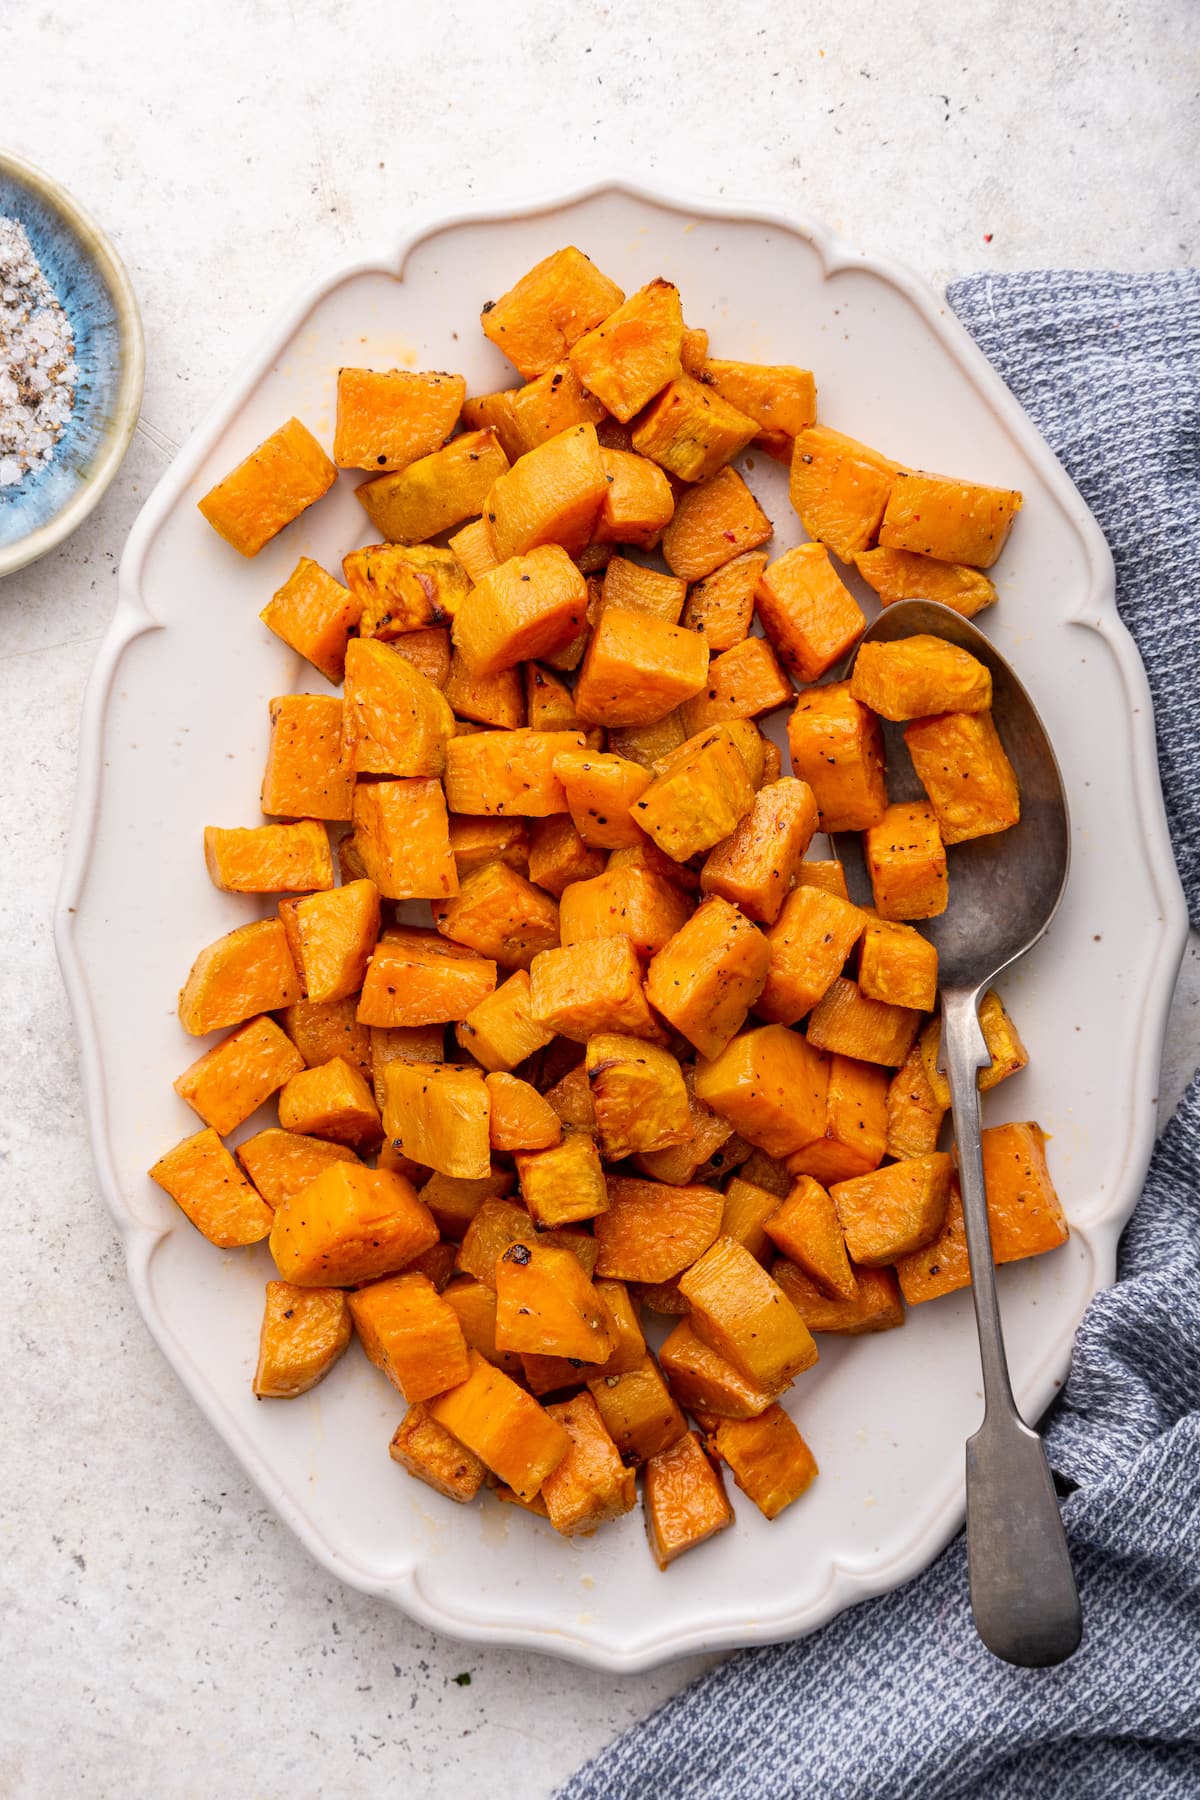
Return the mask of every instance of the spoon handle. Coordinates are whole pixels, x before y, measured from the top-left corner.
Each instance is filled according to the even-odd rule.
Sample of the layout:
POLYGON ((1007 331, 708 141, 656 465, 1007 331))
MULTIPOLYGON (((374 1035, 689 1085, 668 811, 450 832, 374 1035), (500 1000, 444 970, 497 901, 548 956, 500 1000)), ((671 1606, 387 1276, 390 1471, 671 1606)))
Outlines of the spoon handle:
POLYGON ((981 1429, 967 1444, 967 1524, 969 1584, 974 1619, 981 1639, 996 1656, 1021 1666, 1048 1666, 1066 1660, 1078 1645, 1082 1630, 1081 1612, 1053 1483, 1040 1437, 1021 1420, 1011 1390, 996 1291, 984 1182, 977 1072, 989 1059, 977 1013, 978 991, 943 989, 941 1053, 949 1084, 984 1387, 985 1412, 981 1429))

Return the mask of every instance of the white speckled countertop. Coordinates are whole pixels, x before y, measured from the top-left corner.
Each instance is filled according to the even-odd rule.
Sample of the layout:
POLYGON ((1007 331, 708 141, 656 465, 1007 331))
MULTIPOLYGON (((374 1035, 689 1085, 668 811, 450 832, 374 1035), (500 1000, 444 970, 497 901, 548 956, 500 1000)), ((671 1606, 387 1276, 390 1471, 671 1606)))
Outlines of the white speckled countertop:
MULTIPOLYGON (((113 234, 142 300, 149 356, 143 421, 124 469, 95 516, 60 552, 0 585, 0 742, 7 852, 0 893, 0 1165, 7 1237, 0 1272, 0 1354, 6 1371, 0 1549, 6 1632, 0 1652, 0 1795, 35 1800, 71 1793, 148 1800, 458 1794, 477 1781, 500 1800, 538 1800, 593 1748, 679 1687, 699 1662, 627 1679, 440 1640, 325 1575, 265 1508, 163 1362, 130 1301, 115 1233, 96 1193, 82 1118, 73 1039, 48 923, 74 785, 76 722, 85 679, 114 604, 116 563, 130 522, 167 462, 284 300, 332 259, 388 235, 414 203, 452 209, 563 189, 614 171, 823 218, 856 244, 901 257, 936 282, 973 269, 1050 265, 1158 267, 1194 261, 1198 16, 1185 0, 943 3, 888 11, 858 0, 829 9, 718 0, 655 29, 646 7, 542 0, 509 9, 457 0, 389 7, 353 0, 213 0, 201 9, 108 0, 101 6, 31 6, 5 15, 1 132, 7 145, 62 179, 113 234)), ((1162 1093, 1173 1101, 1198 1058, 1200 967, 1193 942, 1173 1018, 1162 1093)))

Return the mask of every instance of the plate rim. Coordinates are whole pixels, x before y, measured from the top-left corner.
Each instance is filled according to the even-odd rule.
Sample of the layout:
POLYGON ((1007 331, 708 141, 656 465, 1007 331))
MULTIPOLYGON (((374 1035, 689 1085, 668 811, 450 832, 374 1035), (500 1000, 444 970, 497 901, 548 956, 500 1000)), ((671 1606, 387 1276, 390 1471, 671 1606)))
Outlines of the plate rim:
MULTIPOLYGON (((767 227, 807 242, 819 259, 824 280, 846 269, 863 269, 894 288, 912 304, 1033 463, 1077 532, 1088 574, 1087 592, 1067 620, 1099 634, 1116 663, 1127 703, 1142 846, 1160 912, 1161 928, 1138 1019, 1134 1057, 1135 1087, 1149 1094, 1157 1073, 1175 979, 1187 936, 1188 916, 1166 826, 1148 681, 1134 642, 1116 610, 1114 561, 1098 524, 1048 444, 946 302, 927 282, 890 257, 864 254, 814 219, 745 203, 712 199, 614 177, 537 198, 443 212, 430 207, 413 213, 407 230, 384 246, 343 259, 302 290, 271 320, 247 361, 230 377, 145 502, 130 532, 119 566, 117 605, 87 683, 81 715, 77 787, 54 916, 55 945, 79 1041, 85 1117, 100 1189, 123 1239, 130 1285, 144 1320, 181 1382, 274 1509, 320 1564, 343 1581, 393 1603, 422 1625, 471 1643, 536 1650, 615 1674, 635 1673, 687 1655, 780 1641, 813 1631, 848 1605, 901 1585, 928 1565, 963 1523, 965 1481, 961 1470, 908 1546, 886 1564, 852 1570, 835 1557, 824 1589, 785 1617, 707 1627, 696 1619, 622 1645, 574 1630, 462 1616, 422 1592, 420 1562, 386 1579, 355 1568, 314 1527, 275 1478, 249 1435, 222 1408, 192 1361, 172 1354, 169 1329, 153 1297, 149 1271, 162 1234, 142 1224, 125 1202, 116 1175, 99 1032, 76 935, 94 849, 109 704, 125 650, 144 632, 159 628, 140 594, 144 564, 159 527, 216 441, 304 318, 326 294, 358 273, 383 271, 401 280, 410 255, 426 240, 449 230, 557 213, 612 193, 675 215, 767 227)), ((1136 1203, 1157 1132, 1153 1108, 1134 1104, 1126 1156, 1108 1203, 1085 1227, 1094 1267, 1093 1294, 1113 1282, 1117 1240, 1136 1203)), ((1066 1370, 1071 1347, 1050 1360, 1025 1401, 1031 1416, 1041 1416, 1066 1370)))

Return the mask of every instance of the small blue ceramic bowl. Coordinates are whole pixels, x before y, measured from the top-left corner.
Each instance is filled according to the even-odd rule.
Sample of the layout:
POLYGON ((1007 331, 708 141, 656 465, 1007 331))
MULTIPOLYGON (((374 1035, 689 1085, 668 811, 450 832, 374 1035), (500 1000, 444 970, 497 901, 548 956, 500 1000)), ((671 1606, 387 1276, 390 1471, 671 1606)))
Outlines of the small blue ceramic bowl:
POLYGON ((47 553, 75 529, 97 503, 121 464, 137 421, 144 380, 144 343, 139 311, 128 276, 110 241, 69 195, 43 172, 0 150, 0 216, 15 218, 25 229, 37 259, 69 317, 75 340, 75 359, 79 372, 73 414, 48 466, 15 485, 0 488, 0 578, 47 553))

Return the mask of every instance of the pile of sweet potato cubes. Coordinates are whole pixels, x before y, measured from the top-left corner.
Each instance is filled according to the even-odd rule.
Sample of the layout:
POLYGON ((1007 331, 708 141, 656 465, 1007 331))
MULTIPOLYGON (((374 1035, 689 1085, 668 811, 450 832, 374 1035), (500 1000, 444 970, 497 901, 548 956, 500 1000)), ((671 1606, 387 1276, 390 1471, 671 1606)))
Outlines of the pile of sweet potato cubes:
MULTIPOLYGON (((200 952, 179 999, 186 1032, 228 1032, 175 1082, 204 1125, 151 1171, 198 1229, 223 1249, 267 1239, 281 1279, 268 1283, 255 1390, 263 1398, 301 1394, 326 1373, 354 1333, 408 1406, 390 1447, 396 1461, 452 1500, 469 1501, 484 1484, 571 1535, 633 1508, 639 1467, 652 1550, 661 1566, 732 1522, 721 1465, 769 1519, 805 1492, 817 1465, 780 1399, 818 1358, 813 1333, 881 1331, 970 1279, 952 1156, 936 1147, 949 1096, 938 1063, 936 951, 912 924, 947 905, 947 847, 1016 822, 1018 789, 990 715, 991 676, 971 655, 933 636, 865 647, 850 681, 819 682, 857 642, 865 617, 837 566, 852 563, 884 602, 919 594, 972 614, 996 598, 989 577, 1021 495, 911 470, 816 421, 814 377, 804 369, 714 359, 666 279, 626 296, 576 248, 551 254, 481 316, 525 385, 469 399, 457 374, 341 369, 333 460, 293 418, 202 499, 201 512, 238 551, 252 556, 349 468, 372 471, 356 493, 381 541, 344 557, 344 583, 304 557, 261 615, 335 690, 276 698, 259 827, 205 830, 208 873, 227 892, 280 895, 277 915, 245 924, 200 952), (749 450, 789 462, 791 500, 810 541, 770 558, 771 523, 731 460, 749 450), (864 832, 875 906, 851 904, 838 862, 805 859, 820 830, 864 832), (889 806, 879 716, 901 721, 927 801, 889 806), (792 774, 756 721, 786 705, 792 774), (280 1126, 224 1144, 275 1093, 280 1126), (655 1357, 642 1335, 647 1312, 674 1324, 655 1357), (431 920, 395 919, 395 902, 429 902, 431 920)), ((1054 1248, 1067 1234, 1034 1122, 983 1133, 994 1248, 1000 1262, 1054 1248)), ((998 996, 983 1005, 989 1086, 1022 1068, 1026 1054, 998 996)))

